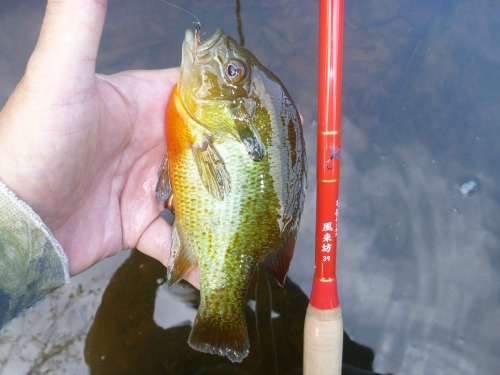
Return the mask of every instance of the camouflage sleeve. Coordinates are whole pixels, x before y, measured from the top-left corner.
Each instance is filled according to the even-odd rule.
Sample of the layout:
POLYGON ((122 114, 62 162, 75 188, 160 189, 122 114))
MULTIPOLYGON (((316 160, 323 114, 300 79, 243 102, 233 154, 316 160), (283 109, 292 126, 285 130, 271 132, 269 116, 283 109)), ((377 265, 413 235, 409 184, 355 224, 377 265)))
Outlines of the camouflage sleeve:
POLYGON ((25 203, 15 196, 4 184, 0 181, 0 332, 7 323, 38 302, 51 292, 69 281, 69 276, 66 256, 61 247, 37 214, 25 203))

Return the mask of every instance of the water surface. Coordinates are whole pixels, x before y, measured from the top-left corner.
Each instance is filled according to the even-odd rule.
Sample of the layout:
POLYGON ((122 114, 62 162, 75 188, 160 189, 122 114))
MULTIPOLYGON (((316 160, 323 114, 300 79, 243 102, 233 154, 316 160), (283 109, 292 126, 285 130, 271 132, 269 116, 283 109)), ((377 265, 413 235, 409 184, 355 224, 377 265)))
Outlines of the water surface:
MULTIPOLYGON (((345 2, 343 109, 343 129, 338 268, 340 293, 345 329, 353 339, 375 350, 374 370, 385 374, 494 374, 500 367, 500 191, 499 187, 500 51, 498 47, 500 5, 493 1, 466 1, 354 0, 345 2)), ((242 1, 241 15, 246 46, 285 83, 302 114, 309 155, 310 184, 303 221, 289 278, 308 296, 313 272, 315 137, 316 126, 317 2, 283 1, 242 1)), ((0 337, 0 374, 52 371, 58 373, 85 373, 90 371, 83 354, 93 357, 89 331, 94 321, 117 322, 104 313, 103 293, 115 284, 109 282, 117 269, 126 270, 129 252, 116 255, 74 279, 70 286, 59 291, 9 326, 0 337)), ((154 69, 179 65, 184 30, 192 25, 192 18, 156 0, 111 0, 98 62, 98 72, 109 74, 126 69, 154 69)), ((0 103, 4 103, 21 76, 37 37, 45 3, 38 0, 3 0, 0 9, 0 103)), ((144 315, 152 314, 154 322, 133 330, 136 338, 145 328, 162 327, 161 333, 182 325, 196 314, 182 288, 173 294, 160 284, 154 306, 145 304, 144 315)), ((235 1, 201 2, 184 0, 181 5, 198 15, 208 36, 219 26, 238 39, 235 1)), ((122 317, 134 313, 133 328, 141 321, 140 312, 117 302, 115 315, 122 317)), ((284 353, 293 353, 293 347, 280 344, 285 336, 277 330, 272 341, 284 353)), ((121 340, 107 346, 117 361, 135 351, 116 350, 121 340)), ((184 352, 185 341, 180 340, 172 351, 184 352)), ((284 358, 269 367, 280 373, 284 358)), ((161 268, 156 283, 163 282, 161 268)), ((131 272, 139 272, 142 260, 131 272)), ((111 360, 101 353, 102 361, 111 360)))

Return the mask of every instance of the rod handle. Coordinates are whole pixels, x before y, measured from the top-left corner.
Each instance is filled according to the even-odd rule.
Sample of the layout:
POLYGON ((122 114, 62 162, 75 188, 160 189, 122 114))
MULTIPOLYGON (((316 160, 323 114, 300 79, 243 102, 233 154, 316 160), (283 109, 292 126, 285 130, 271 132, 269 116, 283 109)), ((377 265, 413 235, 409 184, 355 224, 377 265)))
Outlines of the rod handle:
POLYGON ((343 325, 341 311, 340 307, 326 310, 319 309, 309 304, 306 313, 304 331, 304 347, 303 370, 303 375, 340 375, 342 366, 343 325))

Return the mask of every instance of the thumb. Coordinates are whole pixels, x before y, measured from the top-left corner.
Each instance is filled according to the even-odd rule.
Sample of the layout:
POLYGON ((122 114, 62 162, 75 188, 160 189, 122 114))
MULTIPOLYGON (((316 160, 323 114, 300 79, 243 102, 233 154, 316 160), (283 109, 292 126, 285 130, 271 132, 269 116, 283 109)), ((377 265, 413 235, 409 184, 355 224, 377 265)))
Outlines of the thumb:
POLYGON ((41 78, 50 79, 53 85, 59 80, 62 86, 74 89, 78 87, 85 92, 94 82, 95 65, 106 14, 107 0, 48 0, 46 11, 37 45, 28 65, 28 73, 41 78))

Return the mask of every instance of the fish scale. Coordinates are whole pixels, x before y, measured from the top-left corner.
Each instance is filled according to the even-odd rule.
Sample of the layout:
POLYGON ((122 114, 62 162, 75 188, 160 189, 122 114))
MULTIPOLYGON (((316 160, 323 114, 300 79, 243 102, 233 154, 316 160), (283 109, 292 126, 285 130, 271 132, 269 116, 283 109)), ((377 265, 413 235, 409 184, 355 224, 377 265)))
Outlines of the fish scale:
POLYGON ((274 75, 261 65, 251 53, 241 47, 220 29, 202 45, 188 29, 183 46, 183 60, 181 66, 181 77, 170 98, 166 113, 166 127, 167 153, 159 173, 160 179, 157 189, 157 197, 167 198, 171 191, 175 215, 169 275, 170 284, 174 284, 194 266, 198 265, 200 272, 200 303, 188 343, 196 350, 226 356, 233 362, 240 362, 248 355, 249 345, 244 312, 245 295, 252 275, 258 263, 264 263, 282 285, 289 266, 303 206, 306 183, 306 160, 302 130, 298 113, 282 84, 274 75))

